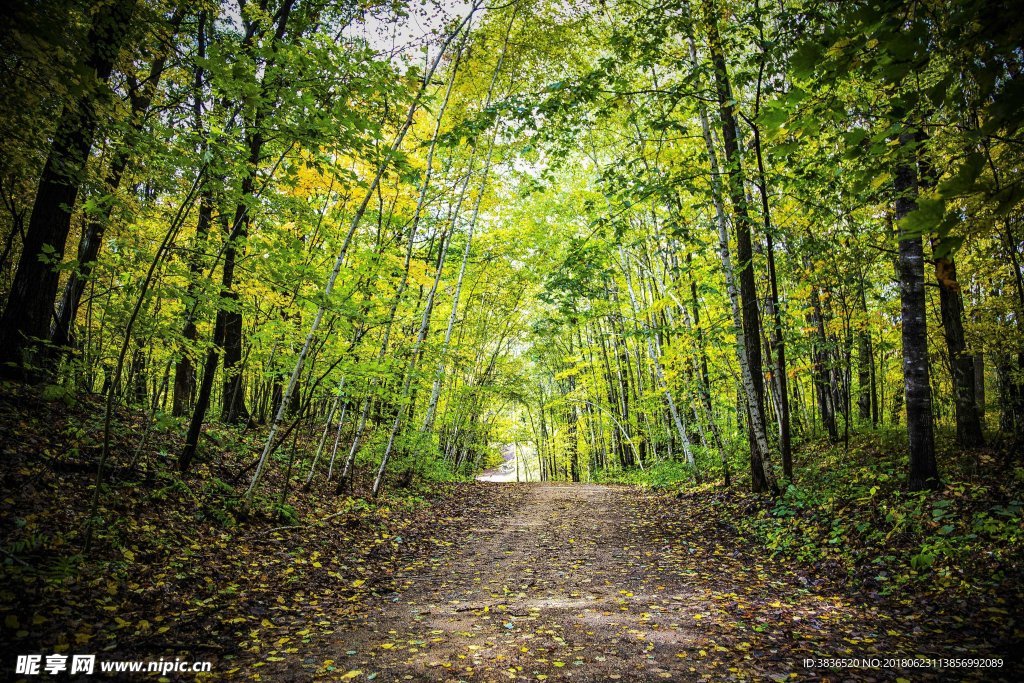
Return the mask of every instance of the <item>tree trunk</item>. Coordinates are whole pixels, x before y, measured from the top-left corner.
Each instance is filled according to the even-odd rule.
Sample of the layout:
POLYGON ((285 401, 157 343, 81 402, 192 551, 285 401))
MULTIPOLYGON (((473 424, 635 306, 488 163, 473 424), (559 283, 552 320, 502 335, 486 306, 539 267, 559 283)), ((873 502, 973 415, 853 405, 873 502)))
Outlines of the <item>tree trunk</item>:
POLYGON ((873 375, 871 367, 871 360, 872 354, 870 337, 867 331, 862 329, 857 332, 858 354, 858 397, 857 401, 859 418, 863 423, 872 420, 872 409, 873 375))
POLYGON ((0 324, 0 377, 22 377, 34 381, 43 380, 43 375, 34 369, 42 340, 48 339, 60 274, 53 268, 62 261, 70 227, 71 217, 81 185, 97 128, 96 105, 110 76, 135 10, 136 0, 117 0, 103 5, 95 16, 88 36, 82 65, 89 81, 88 86, 74 101, 66 104, 57 123, 52 142, 39 182, 17 269, 0 324))
MULTIPOLYGON (((828 341, 824 325, 823 314, 819 293, 816 285, 812 285, 810 294, 811 308, 811 322, 817 333, 817 339, 814 343, 812 353, 814 361, 814 379, 822 423, 828 435, 829 440, 834 443, 838 441, 838 433, 833 396, 832 377, 828 341)), ((811 265, 809 260, 806 264, 809 274, 811 271, 811 265)))
MULTIPOLYGON (((670 413, 671 419, 675 426, 682 445, 687 464, 697 482, 701 480, 694 457, 684 421, 684 414, 679 411, 672 393, 664 378, 656 334, 648 323, 643 328, 642 333, 646 341, 648 356, 652 366, 656 385, 665 398, 670 413)), ((629 265, 623 249, 620 244, 619 251, 634 319, 639 316, 639 308, 636 295, 632 283, 629 265)))
POLYGON ((973 370, 974 374, 975 396, 979 420, 984 424, 986 408, 985 391, 985 376, 984 353, 980 351, 974 354, 974 366, 973 370))
MULTIPOLYGON (((751 224, 744 189, 745 183, 738 145, 738 129, 734 102, 717 22, 717 9, 712 0, 705 0, 704 7, 721 122, 728 183, 728 192, 733 208, 737 245, 742 334, 743 354, 743 381, 748 401, 752 435, 750 440, 752 487, 755 492, 766 491, 776 495, 779 491, 771 463, 771 457, 765 428, 764 383, 760 345, 761 335, 753 263, 751 224)), ((710 135, 705 135, 706 142, 711 142, 710 135)))
MULTIPOLYGON (((241 190, 242 201, 237 206, 231 232, 227 236, 221 282, 221 298, 232 303, 218 309, 220 337, 216 343, 223 348, 223 388, 221 420, 226 423, 247 423, 250 417, 245 404, 245 389, 242 363, 243 316, 239 307, 238 293, 234 289, 234 271, 240 248, 244 251, 244 242, 247 237, 250 218, 248 205, 245 200, 252 199, 263 140, 262 136, 258 131, 250 135, 248 142, 249 154, 248 158, 249 170, 242 183, 241 190)), ((255 125, 259 125, 259 116, 255 125)))
POLYGON ((770 345, 776 355, 776 365, 774 378, 778 396, 780 448, 783 473, 788 480, 793 480, 790 405, 789 398, 786 351, 780 307, 775 258, 775 249, 763 156, 759 128, 755 123, 751 123, 759 180, 757 184, 760 194, 766 244, 766 256, 770 295, 767 300, 768 313, 773 322, 770 345))
POLYGON ((948 353, 954 397, 957 443, 963 448, 976 448, 984 445, 984 439, 976 395, 975 378, 975 356, 967 352, 963 323, 964 309, 963 300, 958 283, 955 263, 951 254, 948 258, 936 258, 936 274, 939 286, 941 319, 948 353))
MULTIPOLYGON (((188 348, 182 348, 180 357, 175 364, 172 409, 173 416, 180 417, 187 413, 195 397, 195 367, 188 348)), ((198 247, 204 242, 212 223, 213 200, 208 183, 204 183, 204 187, 200 196, 195 238, 192 243, 198 247)), ((198 289, 197 283, 202 273, 202 263, 197 255, 192 255, 189 265, 189 281, 186 292, 186 301, 191 302, 195 301, 198 289)), ((186 344, 197 340, 198 334, 195 318, 194 304, 189 304, 182 334, 186 344)))
MULTIPOLYGON (((175 364, 172 407, 172 416, 181 417, 187 413, 195 397, 195 367, 186 345, 195 341, 198 335, 195 319, 195 303, 189 303, 182 334, 185 344, 180 350, 180 356, 175 364)), ((209 180, 204 180, 200 193, 196 230, 193 242, 193 252, 188 256, 189 268, 189 278, 186 293, 186 302, 196 302, 198 288, 198 282, 202 272, 201 247, 207 236, 212 225, 213 207, 212 189, 209 180)), ((194 72, 193 115, 193 127, 204 139, 204 151, 206 147, 203 118, 204 71, 202 65, 197 65, 194 72)), ((197 54, 201 61, 206 58, 206 12, 201 12, 197 20, 197 54)))
MULTIPOLYGON (((958 445, 967 448, 981 447, 984 442, 975 396, 973 356, 967 352, 963 325, 964 307, 957 276, 956 266, 952 254, 940 256, 937 252, 939 241, 933 238, 932 243, 935 266, 935 273, 940 295, 940 312, 947 349, 954 397, 954 411, 958 445)), ((919 131, 916 136, 919 171, 919 184, 929 188, 934 187, 937 181, 936 173, 925 146, 929 138, 925 131, 919 131)))
POLYGON ((50 330, 51 352, 56 360, 67 348, 72 337, 72 329, 76 319, 82 294, 100 250, 102 239, 116 203, 115 198, 129 164, 134 137, 142 131, 144 119, 150 107, 165 66, 168 48, 184 16, 184 11, 179 7, 168 24, 171 31, 160 50, 153 58, 148 76, 139 87, 133 88, 129 96, 131 109, 129 134, 117 147, 103 183, 103 196, 96 212, 87 216, 86 224, 79 242, 77 261, 79 267, 71 272, 58 305, 55 321, 50 330))
MULTIPOLYGON (((899 260, 904 386, 909 444, 908 484, 911 491, 939 487, 939 476, 935 457, 931 390, 929 376, 927 337, 926 301, 924 286, 924 255, 921 235, 907 234, 900 226, 899 241, 899 260)), ((900 134, 899 143, 905 153, 896 168, 894 182, 896 194, 895 217, 898 222, 916 209, 917 175, 912 154, 906 151, 914 141, 914 133, 907 132, 900 134)))
POLYGON ((858 402, 859 418, 864 422, 871 421, 873 428, 878 422, 878 396, 876 382, 876 373, 873 344, 867 318, 868 312, 864 279, 861 273, 858 290, 860 309, 865 317, 857 329, 858 357, 858 383, 859 387, 858 402))

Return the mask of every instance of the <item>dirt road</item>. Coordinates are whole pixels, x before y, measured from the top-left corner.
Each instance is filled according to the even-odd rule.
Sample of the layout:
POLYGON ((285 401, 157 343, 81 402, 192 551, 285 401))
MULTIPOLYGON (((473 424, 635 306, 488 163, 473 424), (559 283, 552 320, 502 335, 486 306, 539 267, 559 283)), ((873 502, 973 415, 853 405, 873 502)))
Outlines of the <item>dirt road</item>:
POLYGON ((693 579, 684 571, 669 571, 658 562, 666 549, 636 527, 643 515, 629 489, 597 486, 536 484, 504 489, 510 513, 470 527, 430 559, 424 568, 430 573, 409 572, 406 589, 380 602, 381 609, 341 638, 338 672, 361 671, 353 679, 376 673, 379 680, 644 680, 693 678, 696 672, 709 670, 703 660, 713 648, 702 632, 701 615, 708 611, 707 597, 693 590, 693 579))
MULTIPOLYGON (((766 560, 762 549, 750 554, 727 520, 687 519, 687 503, 626 487, 538 484, 483 484, 461 503, 456 517, 443 519, 431 541, 394 574, 391 589, 377 590, 356 619, 340 626, 327 650, 308 660, 306 672, 318 680, 437 681, 877 680, 934 679, 942 672, 890 667, 829 671, 804 665, 805 658, 912 656, 921 652, 951 657, 979 656, 979 646, 940 622, 922 624, 919 615, 895 613, 865 594, 828 592, 809 576, 766 560)), ((958 679, 997 680, 1000 671, 961 671, 958 679)))
POLYGON ((638 515, 624 489, 589 485, 565 486, 538 484, 518 489, 514 514, 470 528, 463 541, 443 550, 431 576, 414 576, 411 588, 383 603, 383 610, 346 638, 346 651, 372 653, 372 658, 356 665, 392 681, 411 675, 412 680, 515 679, 629 680, 677 677, 688 665, 680 655, 695 647, 700 635, 692 617, 698 601, 682 580, 652 574, 653 553, 631 534, 630 521, 638 515))

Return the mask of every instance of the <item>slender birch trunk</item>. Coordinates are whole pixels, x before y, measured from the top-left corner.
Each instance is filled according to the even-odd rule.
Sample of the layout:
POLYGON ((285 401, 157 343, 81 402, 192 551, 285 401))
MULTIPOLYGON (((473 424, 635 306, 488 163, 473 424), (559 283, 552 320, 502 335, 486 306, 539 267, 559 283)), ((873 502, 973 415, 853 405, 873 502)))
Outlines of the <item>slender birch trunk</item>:
MULTIPOLYGON (((719 254, 732 311, 733 324, 736 337, 736 354, 741 372, 741 385, 748 404, 756 404, 757 394, 751 367, 748 361, 747 347, 748 343, 741 319, 739 297, 735 281, 729 246, 728 226, 723 203, 718 160, 713 141, 706 107, 703 102, 697 102, 703 136, 711 170, 712 196, 719 235, 719 254)), ((749 414, 751 441, 762 455, 770 453, 767 434, 761 414, 755 410, 751 410, 749 414)), ((769 490, 778 490, 770 467, 764 467, 763 472, 769 482, 769 490)), ((695 68, 698 64, 695 43, 690 39, 689 44, 690 56, 695 68)), ((755 339, 749 343, 758 343, 755 339)))

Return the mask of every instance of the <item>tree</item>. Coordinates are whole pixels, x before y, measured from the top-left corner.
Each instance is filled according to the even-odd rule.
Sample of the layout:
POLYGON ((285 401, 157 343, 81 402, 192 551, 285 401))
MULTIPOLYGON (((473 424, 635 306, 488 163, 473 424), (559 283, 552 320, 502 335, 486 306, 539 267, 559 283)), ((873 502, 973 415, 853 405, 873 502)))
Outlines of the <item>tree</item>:
POLYGON ((63 256, 76 200, 83 183, 86 166, 100 120, 99 110, 108 96, 106 87, 125 38, 129 31, 136 4, 135 0, 112 0, 101 5, 94 16, 81 58, 83 83, 79 95, 65 104, 56 125, 48 155, 40 177, 16 272, 0 324, 0 373, 8 377, 24 375, 38 380, 45 375, 39 371, 41 343, 49 337, 54 302, 59 282, 58 266, 63 256))
MULTIPOLYGON (((940 482, 935 456, 932 403, 927 342, 927 324, 924 285, 924 254, 921 236, 901 226, 899 237, 899 275, 903 353, 904 393, 906 404, 910 454, 908 477, 908 485, 913 490, 936 487, 940 482)), ((917 184, 916 161, 914 155, 915 135, 911 129, 900 134, 899 143, 906 156, 898 162, 894 175, 895 203, 895 218, 899 222, 916 210, 917 184)))

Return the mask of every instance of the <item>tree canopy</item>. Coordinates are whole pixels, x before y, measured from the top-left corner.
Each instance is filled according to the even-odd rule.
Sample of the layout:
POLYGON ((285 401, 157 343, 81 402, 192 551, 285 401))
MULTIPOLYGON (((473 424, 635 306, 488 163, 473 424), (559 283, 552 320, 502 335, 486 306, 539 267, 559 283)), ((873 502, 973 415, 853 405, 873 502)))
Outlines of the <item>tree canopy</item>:
MULTIPOLYGON (((320 422, 350 443, 346 474, 364 446, 377 454, 380 487, 390 467, 409 472, 432 461, 457 471, 481 467, 496 441, 531 441, 544 477, 579 479, 681 459, 694 479, 728 477, 729 461, 747 447, 753 488, 777 492, 792 477, 792 443, 822 434, 836 442, 861 429, 907 420, 912 487, 938 485, 932 425, 953 424, 961 446, 980 446, 988 429, 1015 440, 1022 430, 1020 214, 1020 19, 1000 2, 849 3, 797 2, 550 3, 540 0, 430 8, 302 1, 185 5, 118 0, 15 5, 5 42, 3 213, 4 374, 67 392, 99 391, 116 404, 147 406, 152 419, 189 418, 180 468, 190 468, 205 420, 273 425, 251 487, 290 430, 320 422)), ((310 466, 310 476, 334 475, 336 449, 310 466)))

